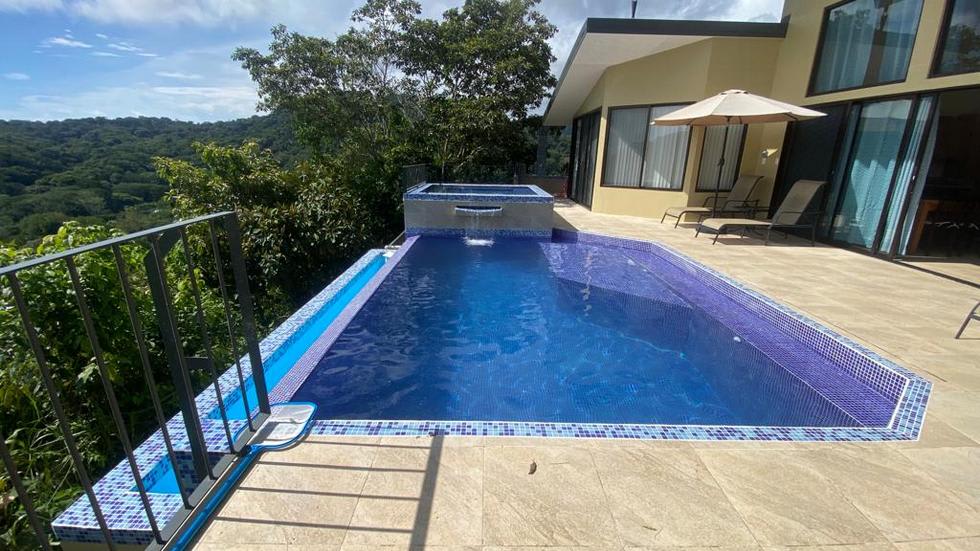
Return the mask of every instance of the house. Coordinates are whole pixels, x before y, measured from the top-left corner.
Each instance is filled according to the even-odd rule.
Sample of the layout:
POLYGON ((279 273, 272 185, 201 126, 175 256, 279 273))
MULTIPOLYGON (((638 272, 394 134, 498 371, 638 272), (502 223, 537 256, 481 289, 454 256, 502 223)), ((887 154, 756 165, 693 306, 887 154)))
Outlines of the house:
POLYGON ((729 189, 737 174, 758 174, 764 177, 753 196, 773 211, 794 181, 804 178, 829 181, 823 198, 819 236, 823 241, 882 256, 948 256, 976 258, 980 247, 980 2, 973 0, 787 0, 779 23, 601 19, 587 19, 571 52, 545 116, 545 125, 573 125, 569 197, 596 212, 659 218, 667 207, 703 204, 717 183, 724 128, 657 127, 649 121, 684 105, 728 89, 740 89, 822 111, 828 116, 804 122, 733 127, 729 133, 720 189, 729 189))

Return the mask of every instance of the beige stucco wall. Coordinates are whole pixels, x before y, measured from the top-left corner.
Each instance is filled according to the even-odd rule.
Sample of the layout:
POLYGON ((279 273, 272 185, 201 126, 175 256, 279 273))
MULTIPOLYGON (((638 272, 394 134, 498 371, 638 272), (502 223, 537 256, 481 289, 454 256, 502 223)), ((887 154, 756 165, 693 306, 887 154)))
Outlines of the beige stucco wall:
MULTIPOLYGON (((980 73, 931 78, 929 74, 945 8, 945 0, 923 0, 922 11, 905 82, 806 97, 825 8, 839 0, 785 0, 784 15, 791 15, 786 36, 782 42, 775 68, 771 97, 804 106, 817 106, 828 103, 955 87, 980 85, 980 73)), ((765 166, 757 163, 755 172, 767 176, 766 181, 770 183, 775 175, 782 149, 786 124, 763 124, 759 148, 777 148, 780 154, 765 166)))
MULTIPOLYGON (((806 94, 825 7, 839 0, 786 0, 783 13, 790 16, 786 37, 782 39, 745 38, 713 38, 608 68, 583 103, 577 115, 602 108, 593 200, 593 211, 659 218, 667 207, 702 203, 705 194, 695 192, 703 130, 694 129, 682 191, 610 188, 601 186, 608 108, 625 105, 692 102, 730 88, 739 88, 801 105, 816 105, 833 102, 962 86, 980 85, 980 73, 933 78, 928 77, 945 4, 942 0, 923 0, 923 8, 906 82, 809 97, 806 94)), ((765 177, 754 195, 767 205, 782 153, 786 124, 766 124, 749 126, 740 167, 740 174, 759 174, 765 177), (775 156, 763 160, 762 152, 771 149, 777 151, 775 156)))
MULTIPOLYGON (((583 114, 601 107, 600 131, 600 145, 597 156, 593 205, 593 211, 659 218, 668 207, 702 203, 706 194, 695 192, 704 130, 693 128, 683 184, 681 191, 605 187, 601 186, 609 107, 634 105, 693 102, 729 88, 738 87, 765 94, 769 91, 780 39, 713 38, 704 40, 665 52, 612 67, 606 70, 576 114, 583 114)), ((745 157, 750 157, 759 141, 759 129, 752 128, 746 136, 745 157)))

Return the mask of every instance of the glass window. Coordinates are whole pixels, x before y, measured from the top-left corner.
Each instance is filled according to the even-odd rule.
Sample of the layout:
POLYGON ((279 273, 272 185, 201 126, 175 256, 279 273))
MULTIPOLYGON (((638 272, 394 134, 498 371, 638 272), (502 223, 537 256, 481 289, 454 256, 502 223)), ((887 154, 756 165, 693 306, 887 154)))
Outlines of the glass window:
POLYGON ((735 180, 741 156, 745 125, 728 125, 727 141, 725 141, 725 126, 706 126, 696 191, 715 191, 716 185, 721 192, 731 190, 735 180), (724 142, 724 163, 720 180, 718 163, 721 158, 723 140, 724 142))
POLYGON ((950 74, 980 71, 980 0, 950 0, 950 4, 947 8, 947 19, 934 70, 935 74, 950 74))
POLYGON ((609 129, 603 185, 635 187, 639 187, 642 168, 644 139, 648 122, 648 108, 613 109, 609 113, 609 129))
POLYGON ((910 98, 869 103, 862 106, 850 156, 850 163, 846 170, 842 189, 839 197, 831 235, 833 239, 867 248, 872 246, 885 205, 892 178, 897 166, 901 145, 912 104, 910 98))
POLYGON ((816 94, 905 80, 916 33, 923 0, 854 0, 828 10, 826 15, 811 93, 816 94))
POLYGON ((683 126, 660 126, 648 124, 653 119, 678 109, 684 105, 669 105, 665 106, 609 109, 608 143, 605 158, 603 185, 608 186, 678 190, 682 188, 688 148, 689 127, 683 126))

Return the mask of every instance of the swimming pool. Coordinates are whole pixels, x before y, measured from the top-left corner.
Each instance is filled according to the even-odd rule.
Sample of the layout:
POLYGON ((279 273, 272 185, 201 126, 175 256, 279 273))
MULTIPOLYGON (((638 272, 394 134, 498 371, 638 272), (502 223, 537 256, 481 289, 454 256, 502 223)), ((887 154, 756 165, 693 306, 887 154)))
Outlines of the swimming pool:
POLYGON ((481 196, 492 195, 537 197, 539 195, 529 186, 517 185, 461 184, 431 184, 420 189, 419 193, 423 193, 427 195, 437 195, 441 194, 456 195, 481 196))
MULTIPOLYGON (((290 337, 289 342, 275 351, 263 364, 267 388, 275 387, 312 343, 321 335, 347 305, 381 268, 385 262, 385 258, 379 255, 369 262, 358 272, 332 297, 316 310, 315 314, 304 322, 290 337)), ((253 379, 250 375, 245 381, 247 399, 243 401, 240 387, 224 397, 225 412, 227 419, 246 420, 245 403, 254 411, 258 403, 253 379)), ((217 406, 208 414, 209 419, 221 420, 221 411, 217 406)))
POLYGON ((403 197, 405 228, 406 235, 477 236, 500 236, 504 235, 524 237, 551 238, 554 198, 537 186, 529 185, 436 183, 424 183, 407 190, 403 197))
POLYGON ((291 399, 319 403, 318 419, 344 421, 388 421, 509 422, 582 426, 591 424, 726 427, 771 427, 856 429, 890 427, 911 373, 886 367, 863 379, 852 367, 823 354, 749 304, 723 293, 702 278, 713 275, 649 250, 571 239, 556 232, 555 240, 418 238, 312 369, 291 399))
MULTIPOLYGON (((688 440, 903 441, 918 439, 927 408, 932 383, 841 335, 711 269, 660 244, 556 229, 549 239, 533 240, 409 237, 396 252, 371 250, 267 336, 260 345, 273 402, 310 398, 324 410, 311 428, 314 435, 457 436, 512 436, 688 440)), ((170 466, 159 430, 141 444, 134 453, 157 519, 171 519, 183 508, 176 484, 193 483, 188 444, 180 416, 168 422, 178 457, 177 472, 170 466)), ((144 546, 153 540, 129 465, 122 460, 94 485, 111 531, 116 542, 144 546)), ((61 541, 102 542, 100 527, 85 496, 80 497, 51 524, 61 541)), ((205 414, 202 419, 205 442, 214 459, 228 452, 222 420, 205 414)), ((221 376, 222 392, 234 406, 238 373, 233 365, 221 376)), ((213 412, 217 399, 210 386, 196 398, 199 412, 213 412)), ((233 432, 246 426, 242 419, 229 420, 233 432)))

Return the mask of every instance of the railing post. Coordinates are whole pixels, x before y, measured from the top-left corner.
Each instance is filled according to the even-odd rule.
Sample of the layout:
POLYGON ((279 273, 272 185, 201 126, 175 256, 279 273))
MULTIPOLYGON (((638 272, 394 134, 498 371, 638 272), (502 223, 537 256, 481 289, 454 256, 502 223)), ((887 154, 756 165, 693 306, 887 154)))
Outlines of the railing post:
POLYGON ((237 330, 233 322, 224 275, 224 265, 221 257, 216 228, 213 220, 208 222, 208 228, 215 265, 218 285, 222 299, 223 306, 231 350, 234 358, 241 397, 246 418, 250 429, 254 431, 256 427, 252 416, 247 394, 247 387, 241 364, 239 349, 237 342, 238 338, 237 330))
POLYGON ((27 492, 21 480, 15 464, 6 444, 7 436, 0 427, 0 457, 7 471, 11 484, 22 504, 26 513, 29 523, 34 531, 40 548, 44 550, 49 550, 51 549, 46 532, 44 530, 30 496, 27 492))
MULTIPOLYGON (((171 437, 153 374, 142 325, 133 295, 132 289, 125 261, 119 244, 111 245, 130 322, 141 361, 145 380, 164 442, 168 458, 174 471, 177 472, 178 465, 171 437)), ((185 507, 191 508, 188 492, 178 483, 178 489, 185 507)))
POLYGON ((165 251, 161 250, 158 236, 150 239, 150 251, 144 259, 148 280, 167 359, 191 450, 192 460, 195 472, 199 478, 204 479, 210 472, 210 466, 205 439, 201 428, 192 384, 188 372, 177 328, 170 307, 171 303, 167 286, 164 264, 165 251))
POLYGON ((38 367, 66 446, 82 487, 88 499, 101 532, 109 549, 114 551, 116 546, 88 474, 84 461, 78 447, 70 424, 62 406, 61 398, 53 379, 36 329, 31 318, 16 272, 11 272, 7 274, 14 300, 21 318, 21 322, 38 367))
POLYGON ((225 226, 229 241, 229 254, 241 310, 243 331, 250 361, 252 378, 255 386, 259 412, 269 414, 271 410, 255 323, 253 307, 244 260, 237 214, 233 212, 225 220, 225 226))

